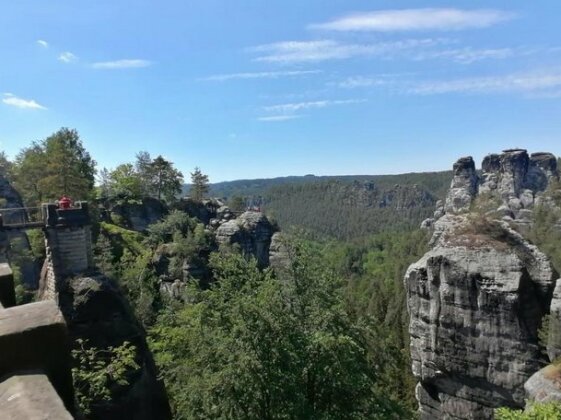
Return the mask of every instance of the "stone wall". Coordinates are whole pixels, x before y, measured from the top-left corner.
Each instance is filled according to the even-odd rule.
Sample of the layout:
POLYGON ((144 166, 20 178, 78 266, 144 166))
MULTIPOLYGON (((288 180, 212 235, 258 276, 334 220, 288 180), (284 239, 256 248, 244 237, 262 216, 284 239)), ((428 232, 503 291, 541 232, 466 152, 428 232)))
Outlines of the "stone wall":
POLYGON ((91 232, 90 226, 62 226, 54 226, 45 228, 46 254, 46 258, 41 275, 41 285, 39 293, 40 298, 44 300, 48 299, 58 301, 58 295, 60 291, 64 286, 65 278, 85 272, 94 267, 93 258, 91 232))
POLYGON ((16 304, 15 295, 13 273, 8 263, 0 263, 0 306, 5 308, 13 306, 16 304))
MULTIPOLYGON (((37 418, 59 420, 71 419, 75 409, 70 363, 69 340, 65 321, 55 302, 47 301, 8 308, 0 307, 0 418, 25 420, 37 418)), ((11 276, 11 269, 2 266, 3 277, 11 276)), ((4 304, 6 288, 1 291, 4 304)))

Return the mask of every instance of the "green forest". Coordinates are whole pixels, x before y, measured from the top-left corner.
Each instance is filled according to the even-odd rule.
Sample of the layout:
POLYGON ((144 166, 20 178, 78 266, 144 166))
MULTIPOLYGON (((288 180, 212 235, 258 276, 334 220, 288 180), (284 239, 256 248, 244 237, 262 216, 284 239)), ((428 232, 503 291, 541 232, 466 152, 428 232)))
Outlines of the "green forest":
MULTIPOLYGON (((95 265, 125 297, 129 309, 143 330, 170 402, 173 419, 404 419, 415 418, 414 380, 410 371, 408 322, 403 281, 405 269, 427 251, 429 234, 418 229, 421 220, 432 213, 436 201, 443 198, 450 179, 450 172, 380 177, 317 179, 305 177, 267 185, 212 185, 199 167, 193 170, 188 192, 184 186, 184 175, 168 160, 139 151, 135 162, 125 162, 113 169, 98 168, 75 130, 63 129, 24 149, 12 161, 1 155, 0 172, 15 187, 27 207, 58 199, 62 194, 97 204, 92 206, 95 265), (215 236, 197 217, 182 210, 180 196, 186 193, 199 203, 215 194, 230 201, 245 202, 259 197, 266 214, 282 227, 288 258, 287 270, 259 269, 254 258, 245 258, 236 246, 218 247, 215 236), (143 231, 132 231, 122 216, 106 210, 114 205, 135 206, 148 197, 163 203, 163 217, 143 231), (186 264, 202 268, 204 277, 187 276, 178 297, 162 291, 162 280, 181 278, 186 264)), ((134 355, 135 345, 125 341, 100 348, 78 339, 73 343, 74 383, 80 408, 90 418, 100 418, 104 408, 140 369, 134 355)), ((549 229, 559 215, 538 211, 531 237, 561 269, 561 238, 549 229)), ((38 239, 30 236, 30 248, 25 255, 12 246, 11 259, 16 269, 26 257, 42 261, 45 251, 38 239)), ((17 277, 20 303, 33 299, 33 290, 26 290, 21 274, 17 277)))

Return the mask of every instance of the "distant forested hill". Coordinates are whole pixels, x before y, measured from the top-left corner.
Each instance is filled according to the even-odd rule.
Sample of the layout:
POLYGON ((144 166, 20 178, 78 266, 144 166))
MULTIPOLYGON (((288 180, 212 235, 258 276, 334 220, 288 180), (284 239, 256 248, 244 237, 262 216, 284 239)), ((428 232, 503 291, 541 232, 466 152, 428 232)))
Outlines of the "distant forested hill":
POLYGON ((304 228, 314 235, 347 239, 359 237, 388 230, 405 229, 418 226, 423 219, 430 216, 434 210, 436 201, 444 197, 448 188, 452 175, 450 171, 445 172, 415 173, 395 175, 359 176, 327 176, 317 177, 313 175, 267 179, 241 180, 211 184, 209 195, 230 200, 234 197, 242 197, 246 202, 261 206, 266 213, 276 219, 283 230, 293 228, 304 228))

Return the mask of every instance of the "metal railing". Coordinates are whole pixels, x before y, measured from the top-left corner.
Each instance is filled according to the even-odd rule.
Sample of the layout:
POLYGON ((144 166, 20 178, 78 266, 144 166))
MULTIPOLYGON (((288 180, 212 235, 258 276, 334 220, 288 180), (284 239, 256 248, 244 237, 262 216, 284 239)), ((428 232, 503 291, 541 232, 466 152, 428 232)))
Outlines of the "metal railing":
POLYGON ((3 227, 17 227, 34 226, 44 222, 42 207, 26 207, 24 208, 4 208, 0 209, 1 221, 3 227))

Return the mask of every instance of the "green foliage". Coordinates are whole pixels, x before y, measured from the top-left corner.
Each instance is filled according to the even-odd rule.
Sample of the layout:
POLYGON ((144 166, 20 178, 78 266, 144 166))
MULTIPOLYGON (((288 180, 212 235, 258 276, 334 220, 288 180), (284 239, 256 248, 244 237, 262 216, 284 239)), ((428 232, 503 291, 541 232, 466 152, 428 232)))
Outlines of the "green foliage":
POLYGON ((247 419, 317 418, 326 419, 365 418, 406 418, 407 414, 377 389, 377 375, 382 358, 370 359, 366 347, 367 341, 376 341, 377 333, 364 323, 354 323, 345 310, 339 280, 309 248, 300 246, 293 249, 292 276, 283 282, 274 279, 269 271, 261 272, 254 261, 248 261, 237 253, 212 255, 211 261, 216 281, 210 290, 196 292, 195 301, 178 310, 165 312, 151 331, 151 345, 171 397, 176 419, 212 418, 247 419))
MULTIPOLYGON (((377 344, 384 347, 389 358, 381 367, 380 376, 384 385, 384 392, 395 399, 401 401, 413 410, 416 405, 414 394, 415 382, 410 369, 409 348, 408 315, 406 309, 406 298, 403 283, 403 277, 408 266, 422 256, 427 250, 428 235, 423 231, 418 230, 410 232, 383 233, 351 242, 330 242, 323 244, 318 251, 340 276, 346 280, 345 293, 349 313, 357 320, 366 319, 371 320, 378 328, 377 344)), ((376 348, 372 346, 370 353, 376 354, 376 348)))
POLYGON ((305 228, 319 238, 326 237, 345 239, 363 237, 385 231, 410 230, 419 226, 422 220, 432 215, 437 197, 427 190, 414 185, 379 185, 373 182, 361 182, 326 181, 306 184, 283 185, 271 188, 262 198, 262 205, 267 213, 274 213, 282 229, 287 231, 289 227, 305 228))
POLYGON ((77 348, 72 351, 74 366, 72 370, 73 381, 76 398, 81 411, 86 415, 90 414, 94 406, 111 400, 112 390, 117 386, 125 386, 129 384, 128 376, 140 368, 135 360, 136 350, 135 346, 126 341, 121 346, 111 346, 106 349, 101 349, 94 347, 89 347, 86 340, 78 339, 76 342, 77 348))
POLYGON ((531 403, 524 411, 505 408, 500 408, 495 411, 495 420, 555 420, 561 418, 561 404, 558 402, 549 402, 547 403, 531 403))
POLYGON ((233 195, 235 196, 230 197, 227 202, 228 206, 232 211, 236 212, 245 211, 246 207, 246 201, 243 197, 238 195, 233 195))
POLYGON ((69 196, 76 200, 80 199, 85 200, 89 199, 93 192, 95 169, 95 162, 84 147, 77 131, 66 128, 61 129, 41 142, 33 142, 31 146, 24 149, 17 155, 13 170, 13 176, 16 188, 21 192, 27 205, 37 205, 46 200, 54 201, 64 194, 69 196))
POLYGON ((481 215, 492 214, 500 207, 502 203, 500 199, 495 195, 487 192, 487 193, 479 193, 473 201, 470 208, 470 213, 476 213, 481 215))
POLYGON ((176 210, 172 212, 159 222, 152 224, 148 227, 148 242, 155 245, 172 241, 175 234, 179 234, 185 236, 188 232, 193 231, 197 223, 196 220, 190 217, 186 213, 176 210))
POLYGON ((143 197, 152 197, 169 202, 173 202, 181 191, 181 186, 183 182, 183 176, 181 172, 174 168, 172 163, 159 156, 152 160, 147 152, 138 152, 136 164, 126 163, 119 165, 113 170, 102 169, 99 174, 98 198, 111 200, 117 203, 139 203, 143 197))
POLYGON ((16 303, 19 305, 29 303, 33 301, 35 297, 34 293, 25 286, 23 272, 25 267, 28 267, 35 262, 35 257, 27 245, 27 241, 25 236, 17 236, 10 239, 10 246, 8 252, 8 257, 13 273, 16 298, 16 303))
POLYGON ((100 233, 94 248, 94 254, 97 266, 103 273, 117 281, 132 307, 136 317, 145 327, 154 323, 156 313, 160 304, 157 277, 151 265, 152 255, 151 247, 144 245, 145 237, 141 234, 103 221, 100 226, 100 233))
POLYGON ((141 244, 144 238, 141 233, 118 226, 117 225, 105 222, 101 222, 100 225, 101 230, 121 244, 121 248, 125 248, 137 255, 143 253, 147 248, 141 244))
POLYGON ((191 174, 191 183, 190 196, 193 200, 197 201, 201 201, 209 191, 209 181, 208 176, 201 172, 200 168, 196 167, 191 174))
POLYGON ((551 260, 558 273, 561 272, 561 230, 560 226, 561 216, 561 212, 548 205, 542 205, 534 209, 534 222, 528 235, 531 241, 539 247, 541 251, 545 253, 551 260))
POLYGON ((0 176, 9 179, 11 178, 13 170, 13 164, 8 158, 5 152, 1 150, 0 155, 0 176))
POLYGON ((214 197, 222 197, 229 200, 236 196, 242 197, 262 207, 268 216, 274 215, 283 231, 305 228, 318 239, 327 237, 347 240, 387 231, 416 229, 424 219, 433 215, 436 200, 444 197, 449 187, 452 174, 448 171, 442 172, 368 176, 307 176, 264 179, 241 180, 211 184, 209 194, 214 197))
POLYGON ((135 202, 140 200, 146 193, 146 189, 139 174, 135 170, 134 166, 129 163, 118 165, 114 170, 113 170, 108 173, 105 187, 108 198, 116 200, 118 202, 135 202))
POLYGON ((181 192, 181 187, 183 183, 183 176, 181 172, 174 168, 172 162, 165 160, 162 156, 158 156, 147 167, 148 172, 145 175, 149 182, 149 189, 152 195, 159 200, 164 199, 168 202, 173 202, 181 192))
POLYGON ((37 260, 42 261, 45 257, 46 253, 45 244, 45 237, 44 233, 40 230, 28 230, 26 233, 28 238, 32 254, 37 260))

